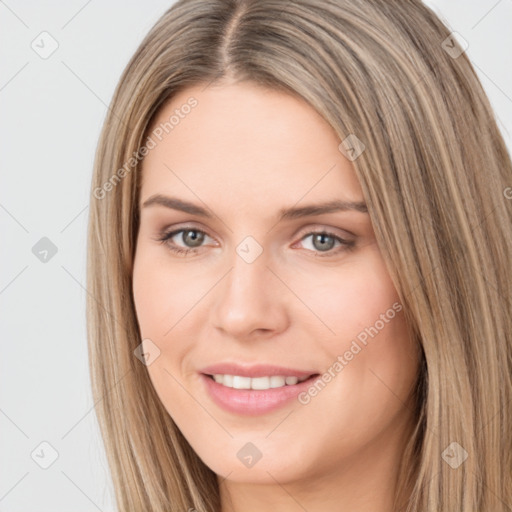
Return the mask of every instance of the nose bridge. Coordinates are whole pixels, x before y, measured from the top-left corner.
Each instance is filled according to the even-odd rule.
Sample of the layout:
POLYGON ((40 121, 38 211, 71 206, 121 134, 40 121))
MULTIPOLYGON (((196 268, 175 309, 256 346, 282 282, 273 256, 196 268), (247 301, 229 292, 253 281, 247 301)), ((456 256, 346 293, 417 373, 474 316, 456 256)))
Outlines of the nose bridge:
POLYGON ((267 267, 268 261, 268 254, 264 252, 263 248, 252 236, 247 237, 235 247, 235 253, 233 254, 230 262, 232 267, 228 277, 227 293, 237 299, 237 303, 241 303, 246 299, 251 298, 255 299, 257 294, 260 302, 266 298, 262 295, 268 287, 264 286, 268 280, 268 275, 269 271, 267 267))
POLYGON ((225 331, 235 336, 242 336, 256 329, 272 330, 278 329, 281 321, 285 318, 285 314, 279 302, 280 294, 275 292, 274 287, 280 285, 275 278, 267 267, 269 263, 267 254, 259 243, 252 237, 247 237, 235 247, 234 252, 229 259, 230 270, 226 276, 223 284, 219 288, 215 298, 214 319, 215 325, 225 331))

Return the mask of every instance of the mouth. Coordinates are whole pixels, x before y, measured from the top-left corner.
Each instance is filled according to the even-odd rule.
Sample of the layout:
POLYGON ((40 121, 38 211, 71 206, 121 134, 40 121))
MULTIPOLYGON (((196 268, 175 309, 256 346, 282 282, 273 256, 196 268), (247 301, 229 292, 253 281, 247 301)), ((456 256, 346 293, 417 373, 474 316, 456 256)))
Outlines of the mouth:
POLYGON ((219 373, 201 373, 200 376, 204 386, 204 392, 218 407, 232 414, 246 416, 253 416, 266 414, 291 404, 302 393, 306 391, 320 374, 316 373, 297 375, 260 375, 253 377, 246 375, 238 375, 219 373))
POLYGON ((240 390, 252 390, 261 391, 286 387, 293 386, 314 378, 319 377, 318 373, 304 376, 295 376, 273 375, 253 377, 227 374, 202 374, 224 387, 240 390))

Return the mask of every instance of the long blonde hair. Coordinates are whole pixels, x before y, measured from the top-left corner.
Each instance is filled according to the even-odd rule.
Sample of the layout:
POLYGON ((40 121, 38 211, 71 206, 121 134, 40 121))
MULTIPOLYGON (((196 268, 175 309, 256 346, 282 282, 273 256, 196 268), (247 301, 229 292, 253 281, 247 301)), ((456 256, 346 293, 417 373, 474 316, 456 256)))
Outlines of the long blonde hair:
POLYGON ((220 512, 217 477, 195 454, 158 399, 145 367, 133 353, 141 342, 133 300, 131 276, 139 218, 140 165, 152 120, 163 103, 188 86, 226 79, 248 81, 297 95, 314 107, 343 139, 354 134, 366 147, 354 163, 382 254, 401 300, 412 335, 421 346, 423 359, 417 387, 417 419, 401 465, 395 510, 422 512, 501 512, 512 506, 512 321, 511 317, 512 207, 512 163, 488 100, 466 54, 436 15, 419 1, 365 0, 180 0, 164 13, 139 46, 119 81, 99 140, 92 183, 88 239, 87 308, 90 367, 94 399, 120 511, 177 511, 220 512), (455 453, 461 463, 449 464, 455 453))

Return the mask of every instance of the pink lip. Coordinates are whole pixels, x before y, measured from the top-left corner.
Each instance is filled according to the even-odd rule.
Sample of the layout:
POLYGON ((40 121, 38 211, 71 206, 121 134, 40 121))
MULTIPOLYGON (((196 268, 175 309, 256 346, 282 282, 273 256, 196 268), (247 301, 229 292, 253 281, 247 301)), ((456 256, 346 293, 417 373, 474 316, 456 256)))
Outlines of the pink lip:
POLYGON ((219 374, 236 375, 246 377, 279 376, 295 376, 299 378, 307 377, 314 374, 319 373, 314 370, 308 371, 271 365, 258 364, 256 365, 241 365, 239 364, 226 362, 213 365, 203 368, 200 373, 211 375, 219 374))
POLYGON ((308 388, 312 382, 319 374, 312 371, 308 372, 292 369, 266 365, 259 365, 242 367, 235 364, 228 363, 210 366, 203 369, 200 377, 204 384, 207 393, 215 404, 227 411, 233 413, 253 416, 270 412, 287 404, 300 393, 308 388), (283 376, 312 377, 294 385, 288 385, 278 388, 271 388, 267 390, 238 389, 230 388, 216 382, 209 375, 221 374, 236 375, 248 377, 256 377, 278 375, 283 376))

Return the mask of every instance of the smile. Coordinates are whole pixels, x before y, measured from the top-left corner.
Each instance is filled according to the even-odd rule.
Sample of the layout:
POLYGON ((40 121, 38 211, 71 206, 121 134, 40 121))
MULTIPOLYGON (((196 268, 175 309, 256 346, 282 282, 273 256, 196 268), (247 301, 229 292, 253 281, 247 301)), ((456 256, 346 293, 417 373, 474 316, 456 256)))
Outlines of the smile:
POLYGON ((242 390, 242 389, 265 390, 294 385, 300 382, 307 380, 310 376, 301 377, 293 376, 276 376, 278 375, 255 377, 254 378, 236 375, 222 374, 209 375, 217 383, 223 385, 221 386, 242 390))
POLYGON ((253 416, 265 414, 284 407, 294 402, 299 394, 305 391, 319 375, 319 373, 299 376, 267 375, 260 375, 255 377, 216 373, 212 374, 201 373, 200 377, 204 386, 203 390, 212 402, 223 410, 236 415, 253 416))

